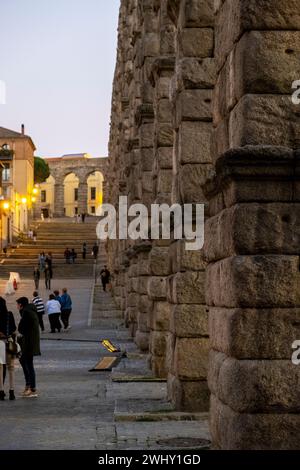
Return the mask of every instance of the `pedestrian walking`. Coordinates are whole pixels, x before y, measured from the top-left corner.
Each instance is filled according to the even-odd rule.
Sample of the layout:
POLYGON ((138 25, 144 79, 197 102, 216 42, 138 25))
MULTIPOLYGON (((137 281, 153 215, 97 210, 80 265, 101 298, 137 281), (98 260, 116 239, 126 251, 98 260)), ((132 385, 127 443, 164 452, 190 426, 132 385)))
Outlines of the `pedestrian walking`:
POLYGON ((37 232, 35 231, 33 231, 32 235, 33 241, 36 245, 37 237, 37 232))
POLYGON ((67 264, 71 263, 70 262, 70 257, 71 253, 69 249, 70 248, 66 248, 64 252, 64 256, 67 264))
POLYGON ((95 260, 96 260, 98 256, 99 248, 97 244, 95 243, 92 249, 92 254, 95 260))
POLYGON ((45 307, 44 303, 42 299, 39 295, 37 291, 34 291, 33 293, 33 297, 32 304, 34 304, 36 308, 38 316, 40 328, 43 333, 45 331, 43 319, 43 315, 45 314, 45 307))
POLYGON ((34 270, 33 275, 35 286, 35 287, 38 291, 39 287, 40 275, 40 271, 38 267, 37 266, 34 270))
POLYGON ((85 241, 82 246, 82 257, 85 261, 86 257, 87 251, 87 245, 85 241))
POLYGON ((70 259, 73 264, 74 264, 77 257, 77 254, 74 248, 72 248, 70 255, 70 259))
POLYGON ((45 277, 45 285, 46 289, 51 290, 51 272, 48 264, 46 264, 44 273, 45 277))
POLYGON ((104 265, 104 268, 100 271, 100 275, 103 288, 103 291, 106 291, 106 287, 107 285, 110 281, 110 271, 108 270, 106 265, 104 265))
POLYGON ((64 326, 65 331, 70 329, 69 322, 69 318, 72 311, 72 301, 70 296, 67 291, 67 288, 63 288, 61 298, 60 296, 61 310, 61 319, 64 326))
POLYGON ((49 265, 48 266, 50 271, 50 279, 54 278, 53 277, 53 268, 52 270, 53 263, 53 259, 52 254, 50 251, 48 254, 47 252, 45 259, 45 263, 49 265))
POLYGON ((59 318, 61 313, 61 305, 59 301, 55 299, 55 295, 54 294, 50 294, 46 306, 46 313, 48 314, 49 324, 50 322, 51 333, 55 333, 56 328, 58 332, 60 332, 62 327, 61 323, 59 318))
POLYGON ((14 373, 15 369, 14 367, 16 354, 7 350, 7 342, 10 337, 15 343, 17 331, 15 322, 13 314, 7 308, 5 299, 0 296, 0 400, 2 401, 5 399, 4 384, 5 377, 7 368, 9 376, 9 400, 15 400, 14 387, 14 373))
POLYGON ((44 252, 41 252, 39 255, 38 259, 39 261, 39 268, 41 272, 43 272, 45 268, 46 261, 46 257, 44 252))
POLYGON ((20 297, 17 301, 17 307, 21 316, 21 319, 18 326, 18 331, 22 336, 18 339, 21 349, 22 354, 20 359, 20 363, 23 369, 25 380, 25 388, 22 396, 27 398, 36 397, 38 396, 36 389, 36 377, 33 360, 34 360, 34 356, 40 355, 40 337, 39 324, 37 312, 35 305, 29 303, 28 297, 20 297))
POLYGON ((53 292, 55 299, 56 300, 60 302, 61 302, 61 299, 59 290, 54 290, 53 292))

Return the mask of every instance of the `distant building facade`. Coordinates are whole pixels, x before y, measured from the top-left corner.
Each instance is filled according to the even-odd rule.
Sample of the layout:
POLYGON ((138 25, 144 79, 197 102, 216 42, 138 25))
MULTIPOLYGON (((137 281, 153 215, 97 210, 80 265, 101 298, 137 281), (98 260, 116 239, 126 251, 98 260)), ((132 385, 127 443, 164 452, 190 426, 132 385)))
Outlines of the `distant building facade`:
POLYGON ((44 183, 40 184, 40 190, 34 213, 36 218, 40 217, 42 213, 44 217, 63 217, 61 216, 73 217, 77 214, 85 213, 91 215, 100 215, 101 206, 104 198, 107 171, 108 167, 108 158, 92 158, 89 154, 84 153, 80 154, 70 154, 57 158, 44 158, 50 169, 50 175, 44 183))
POLYGON ((28 228, 32 214, 33 203, 34 199, 34 153, 36 149, 31 137, 25 135, 24 125, 23 124, 20 133, 15 131, 0 127, 0 170, 1 176, 0 199, 0 248, 2 249, 8 244, 21 232, 25 232, 28 228))

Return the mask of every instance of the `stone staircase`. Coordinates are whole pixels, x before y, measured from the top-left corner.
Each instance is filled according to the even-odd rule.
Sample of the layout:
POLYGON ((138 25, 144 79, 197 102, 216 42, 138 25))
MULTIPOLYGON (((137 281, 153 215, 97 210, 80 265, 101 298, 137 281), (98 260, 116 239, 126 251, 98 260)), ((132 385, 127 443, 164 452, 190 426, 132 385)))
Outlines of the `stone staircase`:
MULTIPOLYGON (((38 222, 32 227, 37 233, 37 239, 35 244, 32 240, 27 238, 15 247, 9 250, 7 258, 1 257, 0 262, 0 278, 7 279, 11 270, 18 272, 22 278, 32 278, 33 268, 38 265, 38 257, 41 252, 52 252, 53 260, 53 278, 84 278, 93 276, 94 268, 94 260, 91 254, 92 248, 97 239, 96 232, 97 218, 89 217, 85 223, 75 224, 72 219, 56 219, 50 222, 38 222), (66 264, 64 257, 64 252, 67 246, 69 249, 74 248, 77 253, 77 258, 75 264, 66 264), (87 259, 83 261, 81 252, 83 242, 87 242, 87 259)), ((100 265, 105 263, 105 257, 104 250, 100 250, 103 254, 99 253, 99 257, 98 261, 100 265)))

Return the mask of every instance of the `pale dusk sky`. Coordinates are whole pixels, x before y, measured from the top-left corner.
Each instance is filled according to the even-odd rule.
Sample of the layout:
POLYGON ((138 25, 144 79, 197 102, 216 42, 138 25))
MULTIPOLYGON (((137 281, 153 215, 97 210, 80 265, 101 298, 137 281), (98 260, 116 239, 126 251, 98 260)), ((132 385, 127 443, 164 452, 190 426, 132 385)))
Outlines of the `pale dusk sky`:
POLYGON ((0 126, 19 131, 24 122, 26 134, 31 136, 37 148, 36 155, 43 156, 60 156, 67 153, 77 153, 86 152, 94 156, 106 156, 109 132, 112 83, 116 57, 118 15, 120 0, 0 0, 1 12, 0 45, 0 80, 6 83, 6 104, 0 104, 0 126))

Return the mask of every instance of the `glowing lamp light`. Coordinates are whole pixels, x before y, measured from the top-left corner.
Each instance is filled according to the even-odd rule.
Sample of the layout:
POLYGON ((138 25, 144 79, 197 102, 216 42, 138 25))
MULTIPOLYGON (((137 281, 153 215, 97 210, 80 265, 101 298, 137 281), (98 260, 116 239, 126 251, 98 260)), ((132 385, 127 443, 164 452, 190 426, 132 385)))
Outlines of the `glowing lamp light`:
POLYGON ((38 193, 38 189, 36 188, 33 189, 33 194, 37 195, 36 194, 38 193))
POLYGON ((31 200, 33 203, 36 202, 36 197, 32 197, 31 200))
POLYGON ((9 202, 4 202, 2 206, 4 207, 2 208, 6 210, 9 209, 10 205, 9 202))
POLYGON ((27 198, 25 197, 24 196, 21 200, 22 203, 25 204, 27 203, 27 198))

